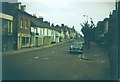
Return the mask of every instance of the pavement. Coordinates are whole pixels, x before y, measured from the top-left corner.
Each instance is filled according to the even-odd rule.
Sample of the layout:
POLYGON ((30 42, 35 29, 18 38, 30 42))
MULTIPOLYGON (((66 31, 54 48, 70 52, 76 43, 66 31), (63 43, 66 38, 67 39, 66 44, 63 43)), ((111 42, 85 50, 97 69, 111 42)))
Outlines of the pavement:
POLYGON ((48 48, 50 47, 59 45, 65 43, 63 42, 58 42, 60 43, 49 44, 51 45, 46 45, 38 47, 30 47, 32 48, 28 47, 30 48, 25 48, 18 50, 9 50, 1 53, 4 55, 11 55, 19 53, 27 52, 41 49, 48 48))
POLYGON ((91 44, 90 49, 85 49, 85 50, 84 54, 79 57, 83 60, 92 61, 102 62, 101 63, 107 62, 108 64, 109 59, 105 59, 109 57, 107 57, 108 52, 106 48, 105 50, 101 45, 94 43, 96 42, 92 42, 91 41, 90 46, 91 44))

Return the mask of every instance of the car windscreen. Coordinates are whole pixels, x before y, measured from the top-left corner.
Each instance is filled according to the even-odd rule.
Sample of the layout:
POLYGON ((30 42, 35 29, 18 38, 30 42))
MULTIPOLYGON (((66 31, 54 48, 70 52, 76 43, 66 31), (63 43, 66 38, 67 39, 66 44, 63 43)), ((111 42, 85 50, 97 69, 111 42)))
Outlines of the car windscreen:
POLYGON ((72 45, 75 47, 82 47, 82 44, 79 42, 74 42, 72 45))

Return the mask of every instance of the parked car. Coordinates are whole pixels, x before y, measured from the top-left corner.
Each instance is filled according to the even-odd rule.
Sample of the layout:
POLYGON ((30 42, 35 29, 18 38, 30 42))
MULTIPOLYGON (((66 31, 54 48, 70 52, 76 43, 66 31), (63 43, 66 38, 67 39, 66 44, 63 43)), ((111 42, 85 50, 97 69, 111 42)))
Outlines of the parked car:
POLYGON ((84 48, 84 44, 82 42, 78 41, 76 43, 76 41, 72 43, 69 49, 69 52, 72 53, 76 52, 79 53, 83 54, 84 48))

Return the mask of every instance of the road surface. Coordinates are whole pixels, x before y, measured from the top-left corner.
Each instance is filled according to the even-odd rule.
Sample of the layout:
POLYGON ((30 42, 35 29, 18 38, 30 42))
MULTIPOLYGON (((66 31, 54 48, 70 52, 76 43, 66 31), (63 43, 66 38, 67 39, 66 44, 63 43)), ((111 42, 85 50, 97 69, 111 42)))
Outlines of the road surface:
MULTIPOLYGON (((62 44, 50 47, 50 48, 41 49, 28 52, 25 52, 12 55, 4 55, 3 58, 3 66, 2 70, 3 80, 99 80, 108 79, 109 77, 109 62, 107 61, 102 61, 101 56, 102 58, 104 57, 104 60, 108 60, 107 56, 103 56, 105 54, 100 53, 96 54, 93 55, 97 55, 97 61, 96 59, 88 60, 82 60, 80 54, 71 54, 69 53, 69 49, 70 43, 66 43, 68 42, 62 44)), ((89 52, 92 52, 90 51, 86 51, 85 54, 89 55, 89 52)))

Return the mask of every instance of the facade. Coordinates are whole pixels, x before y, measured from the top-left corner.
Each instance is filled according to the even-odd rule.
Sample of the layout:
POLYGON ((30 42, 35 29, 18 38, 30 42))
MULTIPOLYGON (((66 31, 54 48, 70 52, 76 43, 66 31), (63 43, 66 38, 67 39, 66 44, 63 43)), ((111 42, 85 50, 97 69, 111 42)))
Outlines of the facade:
POLYGON ((48 21, 44 21, 44 26, 43 30, 44 40, 43 38, 44 45, 50 45, 52 42, 51 38, 52 34, 52 30, 50 26, 50 23, 48 21))
POLYGON ((63 24, 61 24, 61 28, 63 29, 64 34, 64 38, 65 40, 70 38, 69 35, 69 30, 68 26, 66 26, 63 24))
POLYGON ((69 28, 69 36, 71 40, 72 38, 75 39, 76 37, 76 33, 74 27, 74 26, 71 28, 69 28))
POLYGON ((13 16, 11 15, 0 12, 0 20, 2 20, 2 50, 4 51, 14 49, 14 41, 13 28, 13 16))
POLYGON ((6 12, 7 14, 11 14, 13 17, 12 31, 13 33, 13 41, 8 41, 10 42, 14 42, 11 44, 15 46, 12 47, 15 49, 20 49, 24 47, 29 47, 30 45, 30 36, 31 38, 30 31, 30 18, 28 13, 26 12, 25 11, 25 5, 21 5, 21 3, 12 3, 4 2, 2 6, 3 6, 2 12, 6 12))
POLYGON ((15 45, 16 45, 15 42, 16 41, 15 36, 15 31, 16 29, 14 27, 14 19, 15 19, 14 15, 13 11, 14 13, 15 7, 13 5, 7 2, 2 2, 2 12, 0 12, 0 19, 2 19, 2 49, 3 51, 12 50, 16 48, 15 45))
POLYGON ((104 27, 103 30, 104 36, 107 32, 108 34, 108 20, 110 19, 106 18, 102 21, 104 22, 103 27, 104 27))
POLYGON ((119 25, 118 20, 118 10, 113 10, 112 14, 110 14, 108 25, 109 25, 108 30, 108 43, 112 45, 118 45, 118 23, 119 25), (111 38, 112 36, 112 40, 111 38))
POLYGON ((70 37, 74 38, 75 33, 73 28, 70 33, 69 28, 69 27, 62 25, 61 27, 57 25, 55 26, 50 26, 50 23, 47 21, 43 21, 43 19, 42 17, 38 18, 29 14, 25 11, 26 7, 25 5, 21 5, 21 3, 11 3, 5 2, 2 4, 3 12, 0 13, 0 19, 2 19, 2 41, 3 43, 2 47, 3 51, 9 50, 12 49, 20 49, 28 47, 37 47, 45 45, 50 45, 52 43, 60 42, 66 40, 64 39, 69 39, 70 37))
POLYGON ((43 44, 44 35, 43 34, 43 26, 44 28, 42 21, 41 21, 37 18, 32 16, 31 19, 31 39, 30 44, 31 42, 31 47, 36 47, 44 45, 43 44))
POLYGON ((31 38, 30 29, 30 18, 29 14, 23 11, 19 10, 17 10, 17 14, 16 18, 18 22, 16 27, 18 28, 17 32, 18 30, 17 35, 17 49, 20 49, 26 47, 30 47, 30 36, 31 38))
POLYGON ((44 39, 43 42, 44 40, 44 45, 48 45, 51 44, 51 38, 52 30, 47 27, 44 27, 43 30, 44 39))
MULTIPOLYGON (((55 37, 56 37, 55 34, 55 30, 51 30, 51 43, 55 43, 56 42, 55 37)), ((53 26, 52 28, 54 28, 53 26)))
POLYGON ((60 28, 61 31, 60 36, 60 41, 63 42, 64 40, 64 36, 65 38, 63 29, 60 28))
POLYGON ((61 27, 58 25, 57 24, 54 28, 55 32, 55 42, 61 42, 62 37, 61 36, 61 27))
POLYGON ((57 31, 55 31, 55 35, 56 39, 55 37, 55 42, 60 42, 60 33, 57 31))
POLYGON ((105 18, 103 21, 99 21, 97 24, 97 28, 95 30, 95 38, 97 42, 98 40, 104 43, 106 43, 105 37, 106 39, 108 32, 108 22, 109 18, 105 18))

